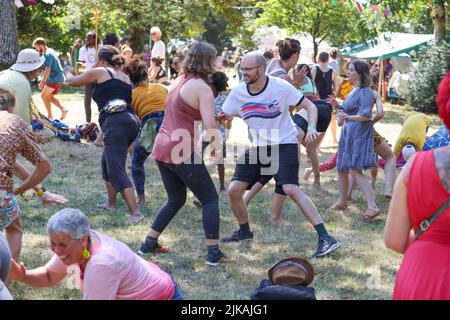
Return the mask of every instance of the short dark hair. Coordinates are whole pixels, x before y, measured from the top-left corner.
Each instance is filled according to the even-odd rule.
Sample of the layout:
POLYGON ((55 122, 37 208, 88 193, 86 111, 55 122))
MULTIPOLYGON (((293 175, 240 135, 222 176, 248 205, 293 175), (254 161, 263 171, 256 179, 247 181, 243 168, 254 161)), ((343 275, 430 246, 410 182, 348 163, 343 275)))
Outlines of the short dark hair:
POLYGON ((42 45, 46 46, 46 40, 44 38, 40 37, 39 37, 34 40, 32 46, 33 44, 33 48, 36 45, 42 45))
POLYGON ((323 51, 319 53, 318 58, 319 62, 323 62, 324 63, 329 61, 329 56, 328 52, 323 51))
POLYGON ((12 106, 15 106, 16 100, 14 94, 9 90, 2 88, 0 88, 0 110, 8 110, 6 109, 12 106))
POLYGON ((228 87, 228 79, 225 73, 218 71, 217 71, 213 73, 211 77, 211 85, 215 88, 218 93, 221 92, 225 92, 228 87))
POLYGON ((263 55, 266 59, 273 59, 274 57, 274 53, 273 55, 272 51, 265 51, 263 55))
POLYGON ((155 66, 161 66, 163 59, 164 58, 158 57, 152 57, 151 60, 153 62, 157 65, 155 66))
POLYGON ((105 35, 105 36, 102 43, 104 44, 102 45, 110 45, 115 46, 116 43, 120 42, 120 39, 117 34, 113 32, 110 32, 105 35))

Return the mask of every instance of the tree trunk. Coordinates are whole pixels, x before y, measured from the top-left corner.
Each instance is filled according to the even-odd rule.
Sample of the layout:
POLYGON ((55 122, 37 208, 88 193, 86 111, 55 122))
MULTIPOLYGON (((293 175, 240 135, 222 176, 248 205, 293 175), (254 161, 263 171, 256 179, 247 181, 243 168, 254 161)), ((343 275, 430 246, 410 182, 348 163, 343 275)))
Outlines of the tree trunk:
POLYGON ((8 68, 15 63, 17 55, 18 47, 18 35, 16 17, 16 7, 13 0, 0 0, 0 66, 0 70, 8 68))
POLYGON ((317 59, 319 43, 317 42, 315 37, 313 37, 313 57, 311 57, 314 62, 317 63, 317 59))
POLYGON ((437 1, 437 5, 433 7, 432 17, 434 25, 434 33, 436 42, 440 42, 441 41, 445 38, 446 16, 446 10, 444 0, 439 0, 441 1, 437 1))
POLYGON ((143 30, 137 26, 133 28, 130 28, 130 37, 129 42, 130 40, 130 46, 133 50, 133 54, 139 54, 143 52, 144 46, 146 42, 149 32, 147 33, 143 30))

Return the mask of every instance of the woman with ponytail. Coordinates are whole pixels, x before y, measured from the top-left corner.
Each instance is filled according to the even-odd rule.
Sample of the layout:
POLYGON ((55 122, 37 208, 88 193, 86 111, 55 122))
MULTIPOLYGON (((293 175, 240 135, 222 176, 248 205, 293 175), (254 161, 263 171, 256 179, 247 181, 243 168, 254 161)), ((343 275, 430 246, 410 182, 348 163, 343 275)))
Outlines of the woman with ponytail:
MULTIPOLYGON (((400 268, 397 274, 393 296, 394 300, 450 300, 450 266, 448 262, 450 249, 450 209, 448 205, 450 197, 450 145, 440 148, 416 153, 410 158, 400 174, 396 182, 384 234, 384 242, 387 247, 404 255, 400 268)), ((449 72, 440 85, 436 102, 439 110, 439 114, 447 128, 450 128, 450 74, 449 72)))
POLYGON ((130 214, 130 223, 135 224, 141 221, 144 217, 139 211, 137 207, 134 187, 125 170, 125 166, 128 147, 135 139, 139 131, 140 123, 131 106, 132 94, 132 88, 130 79, 122 70, 125 60, 116 47, 105 45, 98 52, 98 61, 96 67, 88 70, 79 76, 73 76, 70 66, 64 69, 69 86, 82 86, 87 84, 94 83, 93 94, 93 99, 97 103, 99 111, 99 123, 104 135, 104 148, 101 162, 103 179, 104 179, 108 196, 107 204, 98 204, 99 208, 111 211, 116 208, 117 193, 120 192, 127 204, 130 214))

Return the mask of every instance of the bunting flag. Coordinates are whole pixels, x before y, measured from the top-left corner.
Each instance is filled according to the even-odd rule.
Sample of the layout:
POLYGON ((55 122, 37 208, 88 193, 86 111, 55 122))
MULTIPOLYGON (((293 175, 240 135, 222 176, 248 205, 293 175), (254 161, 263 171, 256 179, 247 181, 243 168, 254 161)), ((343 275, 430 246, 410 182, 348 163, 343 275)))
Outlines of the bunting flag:
POLYGON ((15 0, 15 4, 17 8, 20 8, 24 7, 24 6, 21 0, 15 0))
POLYGON ((385 9, 383 13, 384 13, 385 17, 388 18, 390 17, 392 13, 389 7, 385 9))
POLYGON ((26 0, 28 3, 35 4, 37 3, 37 0, 26 0))
POLYGON ((378 5, 374 5, 370 4, 370 8, 375 11, 380 11, 380 9, 378 5))
POLYGON ((357 1, 355 1, 356 6, 359 12, 363 12, 363 7, 362 9, 361 3, 360 3, 357 1))

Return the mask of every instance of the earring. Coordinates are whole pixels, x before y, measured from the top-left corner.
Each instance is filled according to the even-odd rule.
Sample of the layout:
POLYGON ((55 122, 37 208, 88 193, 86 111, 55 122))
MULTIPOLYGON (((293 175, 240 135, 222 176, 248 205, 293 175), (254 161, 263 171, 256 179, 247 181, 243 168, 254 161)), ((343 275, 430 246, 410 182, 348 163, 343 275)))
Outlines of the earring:
POLYGON ((89 259, 91 255, 89 251, 85 248, 82 250, 82 255, 85 259, 89 259))

